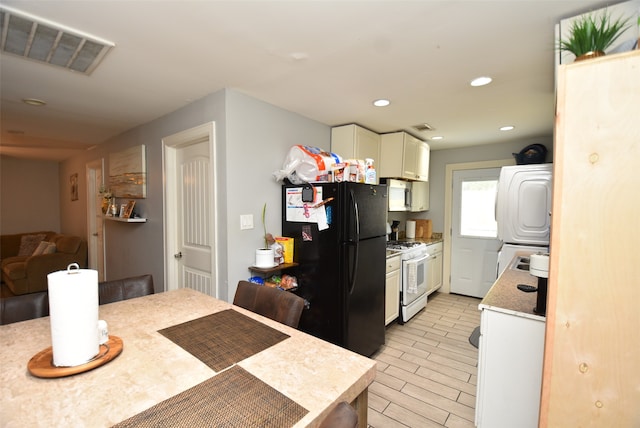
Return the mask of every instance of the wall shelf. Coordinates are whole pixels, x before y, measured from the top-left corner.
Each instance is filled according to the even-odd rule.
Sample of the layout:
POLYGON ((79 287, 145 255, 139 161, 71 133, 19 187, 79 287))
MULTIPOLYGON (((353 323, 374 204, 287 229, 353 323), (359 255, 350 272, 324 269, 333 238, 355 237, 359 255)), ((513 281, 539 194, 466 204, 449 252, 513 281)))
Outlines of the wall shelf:
POLYGON ((249 270, 253 272, 258 272, 264 274, 268 274, 276 272, 298 266, 298 263, 293 262, 295 263, 283 263, 271 268, 262 268, 254 266, 249 266, 249 270))
POLYGON ((129 223, 144 223, 148 220, 145 218, 124 218, 116 217, 104 216, 104 219, 112 221, 115 221, 129 223))

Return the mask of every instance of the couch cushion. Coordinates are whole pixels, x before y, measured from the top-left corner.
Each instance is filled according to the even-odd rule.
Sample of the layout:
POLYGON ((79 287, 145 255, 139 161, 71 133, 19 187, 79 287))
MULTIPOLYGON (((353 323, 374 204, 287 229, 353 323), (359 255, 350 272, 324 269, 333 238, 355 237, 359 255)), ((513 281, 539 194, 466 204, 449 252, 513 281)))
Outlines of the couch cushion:
POLYGON ((30 256, 12 256, 14 257, 9 257, 2 260, 1 264, 2 268, 10 264, 21 262, 25 262, 30 256))
POLYGON ((49 246, 49 242, 45 241, 41 241, 38 245, 36 249, 33 251, 32 256, 43 254, 43 253, 47 248, 49 246))
POLYGON ((46 238, 46 234, 37 234, 33 235, 22 235, 21 240, 18 256, 27 255, 31 255, 38 246, 40 242, 41 242, 46 238))
POLYGON ((45 249, 42 254, 51 254, 55 253, 57 248, 55 243, 48 243, 47 247, 45 249))
POLYGON ((75 254, 78 250, 82 242, 81 238, 73 236, 62 235, 58 235, 54 242, 56 247, 55 251, 62 253, 75 254))
POLYGON ((9 279, 14 280, 20 279, 26 277, 26 262, 16 262, 14 263, 10 263, 3 266, 2 270, 4 275, 8 277, 9 279))

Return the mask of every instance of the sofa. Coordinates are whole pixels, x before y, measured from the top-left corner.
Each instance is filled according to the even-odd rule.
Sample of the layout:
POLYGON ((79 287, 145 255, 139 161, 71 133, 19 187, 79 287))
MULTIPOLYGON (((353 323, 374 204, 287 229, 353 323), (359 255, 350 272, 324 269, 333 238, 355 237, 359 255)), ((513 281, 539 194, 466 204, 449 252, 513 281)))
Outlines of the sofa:
MULTIPOLYGON (((49 315, 49 306, 48 291, 18 295, 7 294, 3 288, 0 298, 0 325, 2 325, 43 317, 49 315)), ((125 300, 150 294, 154 294, 154 287, 152 275, 146 274, 144 275, 116 280, 100 282, 98 285, 99 305, 125 300)))
POLYGON ((88 255, 87 242, 79 237, 46 231, 44 232, 34 232, 10 235, 1 235, 0 240, 0 266, 2 273, 2 295, 21 295, 46 291, 48 287, 47 274, 62 270, 66 270, 69 264, 76 263, 82 268, 86 268, 88 255))

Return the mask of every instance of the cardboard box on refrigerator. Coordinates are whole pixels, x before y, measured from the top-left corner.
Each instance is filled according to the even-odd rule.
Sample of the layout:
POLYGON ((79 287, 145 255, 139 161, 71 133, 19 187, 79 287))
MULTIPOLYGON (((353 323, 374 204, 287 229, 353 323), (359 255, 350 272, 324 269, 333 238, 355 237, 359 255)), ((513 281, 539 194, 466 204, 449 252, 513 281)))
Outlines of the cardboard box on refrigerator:
POLYGON ((293 263, 294 243, 294 238, 286 237, 275 237, 276 242, 282 245, 283 249, 284 263, 293 263))

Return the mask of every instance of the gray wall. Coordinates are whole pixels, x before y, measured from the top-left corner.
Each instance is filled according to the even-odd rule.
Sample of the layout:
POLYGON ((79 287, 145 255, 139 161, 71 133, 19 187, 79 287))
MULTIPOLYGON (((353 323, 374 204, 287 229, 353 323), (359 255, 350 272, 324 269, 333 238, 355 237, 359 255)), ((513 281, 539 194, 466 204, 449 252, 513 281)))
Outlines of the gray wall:
POLYGON ((84 172, 86 163, 101 158, 105 159, 105 177, 109 170, 109 154, 143 143, 146 147, 147 179, 147 198, 137 200, 136 209, 148 222, 141 225, 106 221, 105 234, 107 279, 115 279, 145 273, 152 273, 157 291, 165 290, 164 278, 162 138, 211 121, 216 123, 216 151, 213 156, 218 184, 217 197, 218 236, 215 244, 219 259, 219 269, 216 275, 220 299, 232 300, 238 280, 249 278, 248 266, 254 263, 255 252, 262 240, 261 212, 264 202, 268 204, 267 229, 275 235, 280 234, 280 185, 271 174, 280 167, 290 147, 296 144, 314 145, 328 149, 330 142, 330 127, 231 90, 223 90, 203 98, 176 111, 113 138, 91 151, 63 162, 60 167, 60 184, 71 173, 79 171, 81 204, 73 205, 61 198, 61 229, 86 238, 86 179, 84 172), (255 229, 240 231, 240 214, 254 214, 255 229))
MULTIPOLYGON (((11 234, 43 230, 60 231, 60 199, 65 197, 70 205, 69 178, 67 175, 66 181, 60 181, 63 185, 58 187, 59 177, 59 170, 57 162, 16 159, 9 156, 0 156, 0 234, 11 234)), ((80 207, 81 201, 76 201, 72 204, 80 207)))

